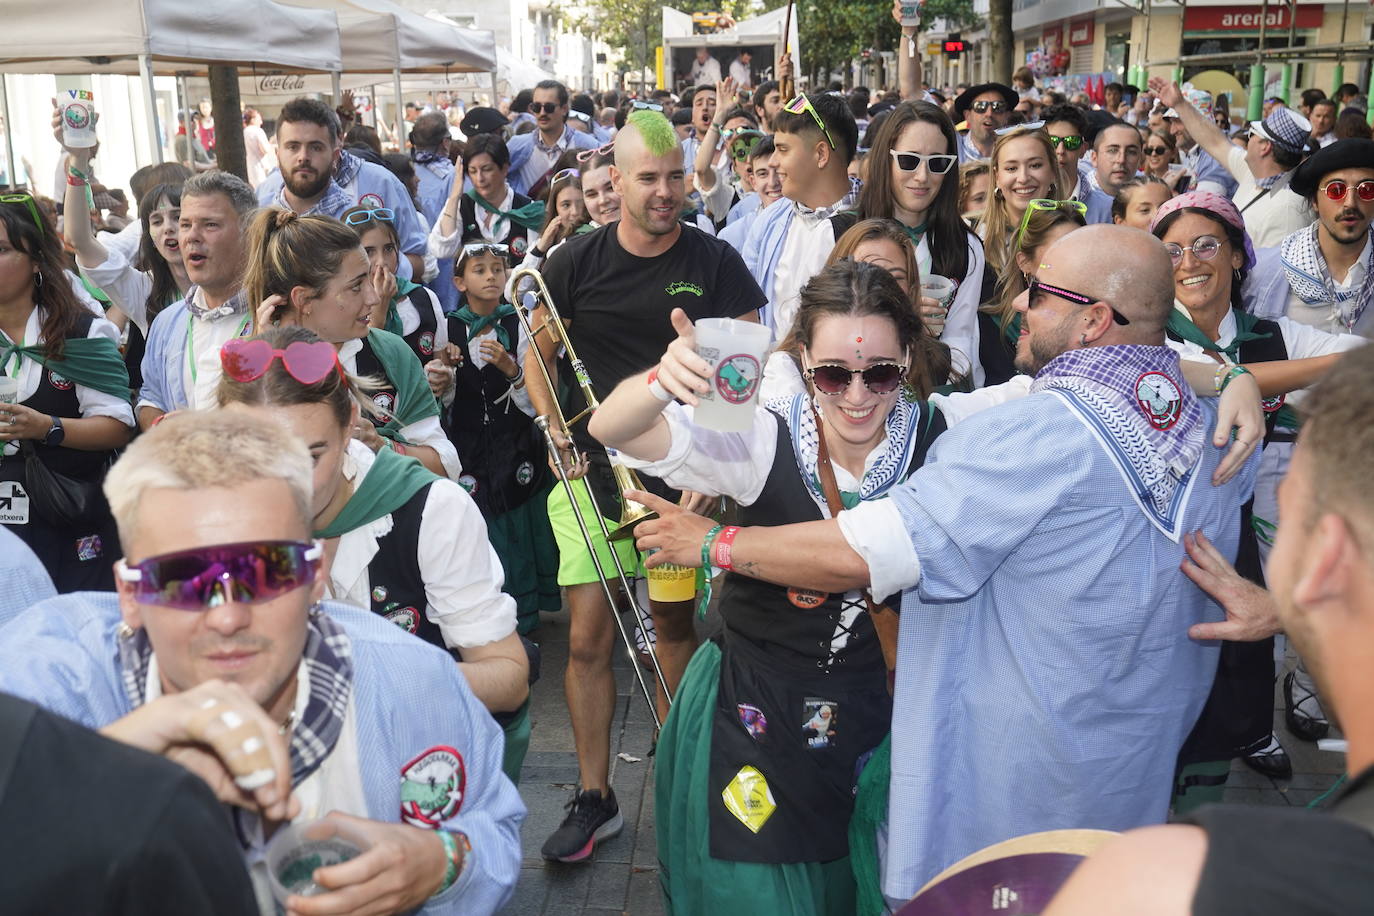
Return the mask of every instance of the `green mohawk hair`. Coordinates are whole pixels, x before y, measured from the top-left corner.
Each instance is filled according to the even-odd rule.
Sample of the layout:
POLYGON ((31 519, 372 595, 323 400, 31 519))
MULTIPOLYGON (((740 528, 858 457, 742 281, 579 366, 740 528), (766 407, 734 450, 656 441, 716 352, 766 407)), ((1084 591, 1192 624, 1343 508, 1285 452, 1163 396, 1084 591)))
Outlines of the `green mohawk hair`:
POLYGON ((627 125, 633 125, 642 137, 646 150, 652 155, 657 157, 665 155, 680 143, 670 122, 663 114, 650 110, 636 110, 629 114, 626 120, 627 125))

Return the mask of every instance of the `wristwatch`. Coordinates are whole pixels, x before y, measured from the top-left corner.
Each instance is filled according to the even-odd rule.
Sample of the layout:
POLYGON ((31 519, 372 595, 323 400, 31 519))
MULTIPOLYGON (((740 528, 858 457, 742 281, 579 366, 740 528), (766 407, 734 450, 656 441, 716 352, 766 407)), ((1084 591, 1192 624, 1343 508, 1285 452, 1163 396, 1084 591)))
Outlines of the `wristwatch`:
POLYGON ((52 425, 43 440, 45 445, 54 447, 61 445, 65 437, 65 430, 60 417, 54 415, 50 417, 52 425))

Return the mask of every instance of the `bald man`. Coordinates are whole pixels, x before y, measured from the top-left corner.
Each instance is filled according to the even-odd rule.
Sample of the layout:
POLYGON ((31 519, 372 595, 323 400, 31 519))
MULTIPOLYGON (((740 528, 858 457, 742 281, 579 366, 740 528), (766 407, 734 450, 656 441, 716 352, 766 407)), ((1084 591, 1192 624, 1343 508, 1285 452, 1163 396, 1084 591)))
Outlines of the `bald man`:
MULTIPOLYGON (((984 846, 1027 833, 1059 828, 1123 829, 1165 820, 1177 754, 1208 694, 1217 665, 1218 645, 1191 640, 1189 626, 1221 619, 1221 612, 1180 570, 1186 533, 1202 530, 1222 554, 1235 555, 1241 507, 1253 488, 1255 458, 1224 484, 1212 483, 1225 452, 1212 431, 1215 408, 1193 395, 1163 333, 1172 302, 1171 261, 1159 241, 1139 230, 1101 224, 1076 231, 1050 248, 1017 305, 1022 321, 1015 365, 1035 378, 1029 397, 984 411, 940 436, 925 464, 887 499, 863 503, 829 521, 738 532, 730 554, 734 570, 772 583, 827 592, 869 587, 875 596, 903 592, 891 749, 890 802, 882 890, 895 907, 948 865, 984 846)), ((664 519, 641 525, 640 548, 663 548, 666 561, 689 564, 693 537, 700 553, 701 523, 666 508, 664 519)))
MULTIPOLYGON (((564 243, 547 262, 543 275, 576 351, 585 364, 594 390, 603 397, 625 378, 654 366, 675 336, 669 317, 674 306, 683 308, 691 319, 723 317, 755 321, 764 296, 732 246, 679 221, 685 197, 684 157, 671 125, 661 114, 647 110, 632 113, 617 136, 610 181, 621 198, 621 219, 564 243)), ((565 487, 558 486, 549 499, 550 520, 560 549, 559 585, 565 586, 570 614, 570 650, 565 685, 579 765, 580 785, 567 818, 542 847, 545 858, 569 862, 588 860, 597 842, 619 833, 622 823, 613 791, 608 783, 610 729, 616 698, 611 665, 615 628, 588 548, 577 525, 565 487)), ((591 461, 588 473, 573 483, 605 569, 614 572, 609 550, 585 503, 588 486, 612 531, 621 517, 621 500, 605 450, 579 425, 571 433, 579 452, 591 461)), ((652 605, 658 660, 671 690, 675 688, 695 647, 690 603, 652 605)), ((556 441, 568 443, 532 351, 527 358, 526 375, 536 413, 552 418, 556 441)), ((629 539, 616 544, 624 568, 632 575, 642 565, 629 539)), ((547 334, 539 339, 539 355, 553 367, 554 343, 547 334)), ((564 414, 572 417, 586 406, 578 393, 564 414)), ((659 696, 660 717, 667 714, 666 698, 659 696)), ((565 465, 573 467, 571 452, 564 452, 565 465)))

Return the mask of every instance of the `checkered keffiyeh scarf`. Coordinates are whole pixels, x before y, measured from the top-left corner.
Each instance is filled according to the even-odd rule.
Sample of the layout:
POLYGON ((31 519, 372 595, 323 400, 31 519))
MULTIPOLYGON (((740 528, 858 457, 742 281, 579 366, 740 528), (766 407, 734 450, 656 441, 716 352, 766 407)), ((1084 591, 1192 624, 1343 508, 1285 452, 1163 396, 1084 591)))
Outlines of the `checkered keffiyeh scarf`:
POLYGON ((1319 223, 1314 223, 1285 237, 1280 248, 1281 263, 1290 288, 1305 304, 1312 305, 1326 303, 1330 305, 1334 315, 1348 331, 1352 329, 1374 297, 1374 245, 1371 245, 1363 283, 1360 287, 1342 291, 1336 289, 1318 242, 1317 234, 1319 223))
POLYGON ((843 198, 834 204, 827 206, 813 209, 795 201, 792 202, 798 216, 814 222, 824 219, 829 219, 844 212, 856 209, 861 188, 861 182, 856 178, 850 177, 850 189, 843 198))
POLYGON ((1165 346, 1114 345, 1070 350, 1050 361, 1036 377, 1030 389, 1032 394, 1049 389, 1063 390, 1077 396, 1077 400, 1093 412, 1146 487, 1153 508, 1166 515, 1178 486, 1194 467, 1203 449, 1202 414, 1195 395, 1184 381, 1177 353, 1165 346), (1177 420, 1166 430, 1155 428, 1137 397, 1137 385, 1145 373, 1158 373, 1170 378, 1182 397, 1177 420))
MULTIPOLYGON (((303 656, 309 678, 310 695, 301 719, 294 723, 290 738, 290 754, 293 786, 299 785, 320 766, 333 749, 341 733, 353 679, 353 666, 350 641, 344 630, 317 606, 310 611, 307 621, 307 635, 303 656)), ((132 707, 137 708, 146 702, 145 692, 152 649, 145 630, 140 629, 118 639, 118 658, 123 686, 132 707)))

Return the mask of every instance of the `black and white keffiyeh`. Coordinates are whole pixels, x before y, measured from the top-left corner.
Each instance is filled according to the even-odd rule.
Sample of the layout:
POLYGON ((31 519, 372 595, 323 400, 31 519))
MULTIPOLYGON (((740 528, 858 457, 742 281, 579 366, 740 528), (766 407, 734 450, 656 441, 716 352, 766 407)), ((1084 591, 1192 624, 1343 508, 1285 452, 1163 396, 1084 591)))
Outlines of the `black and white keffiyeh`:
POLYGON ((1290 288, 1306 305, 1328 303, 1333 311, 1333 315, 1347 331, 1351 331, 1374 296, 1374 243, 1367 246, 1369 251, 1363 283, 1359 287, 1346 290, 1336 289, 1318 242, 1318 222, 1285 237, 1280 248, 1281 263, 1290 288))

